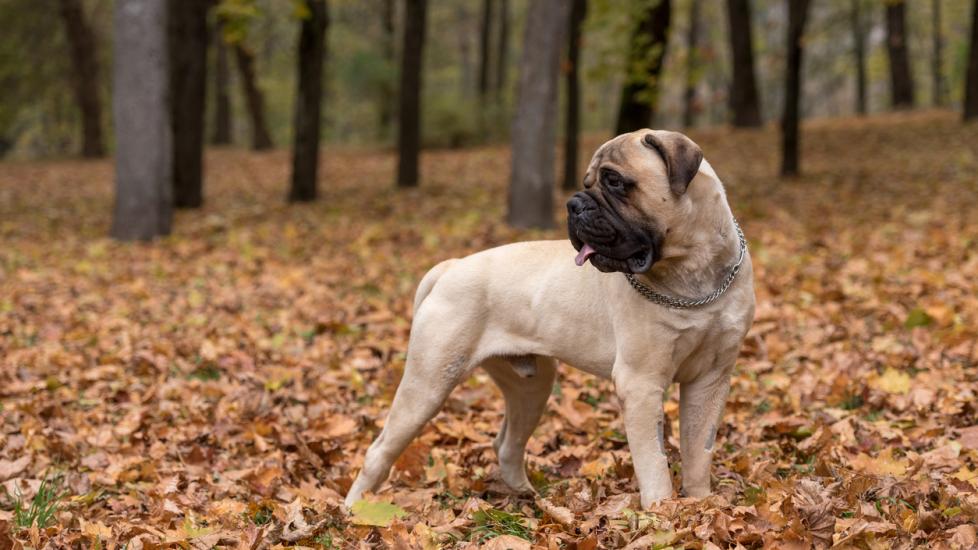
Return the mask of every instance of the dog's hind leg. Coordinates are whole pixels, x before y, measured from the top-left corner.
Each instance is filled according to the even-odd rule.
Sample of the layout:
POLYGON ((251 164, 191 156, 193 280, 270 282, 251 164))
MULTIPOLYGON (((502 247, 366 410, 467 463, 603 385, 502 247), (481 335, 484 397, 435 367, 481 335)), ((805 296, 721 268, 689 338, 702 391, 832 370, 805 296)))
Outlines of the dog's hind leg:
POLYGON ((436 415, 453 388, 469 374, 474 367, 466 343, 471 335, 469 323, 459 323, 447 330, 436 321, 446 317, 435 305, 433 312, 426 301, 425 306, 416 319, 411 338, 405 371, 392 403, 384 428, 367 451, 362 468, 345 499, 346 506, 350 507, 359 500, 364 492, 376 490, 388 476, 392 465, 408 445, 421 431, 426 423, 436 415))
POLYGON ((505 398, 505 418, 494 443, 499 461, 501 478, 513 490, 524 492, 533 491, 526 474, 524 459, 526 445, 544 410, 554 382, 556 371, 556 362, 553 358, 538 356, 522 356, 515 358, 495 358, 483 363, 484 367, 501 390, 505 398), (535 370, 528 361, 535 361, 535 370))

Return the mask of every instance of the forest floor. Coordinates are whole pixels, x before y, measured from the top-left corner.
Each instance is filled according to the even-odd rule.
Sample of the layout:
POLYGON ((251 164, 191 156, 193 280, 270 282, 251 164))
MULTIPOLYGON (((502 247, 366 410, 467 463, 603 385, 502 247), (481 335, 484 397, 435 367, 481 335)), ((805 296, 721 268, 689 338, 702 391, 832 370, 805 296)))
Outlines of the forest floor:
MULTIPOLYGON (((978 498, 978 126, 963 126, 950 113, 919 113, 815 122, 804 126, 802 178, 777 180, 777 132, 712 129, 691 132, 723 180, 754 255, 758 304, 756 321, 743 349, 715 452, 713 497, 672 499, 642 512, 612 385, 562 365, 549 408, 529 447, 528 467, 541 498, 510 496, 499 483, 491 441, 502 420, 503 399, 483 372, 463 384, 396 466, 390 482, 352 517, 339 505, 382 422, 403 368, 414 288, 425 271, 438 261, 510 241, 564 236, 561 199, 554 231, 522 232, 506 228, 503 219, 510 153, 503 147, 425 153, 420 190, 393 190, 394 155, 385 152, 326 149, 319 202, 298 207, 284 204, 289 164, 287 152, 210 151, 207 156, 207 207, 176 215, 174 235, 150 245, 108 241, 112 176, 109 160, 0 163, 0 547, 185 548, 285 546, 427 548, 484 545, 491 548, 736 547, 969 548, 977 542, 978 498)), ((676 390, 666 406, 675 487, 680 476, 676 390)), ((596 136, 584 142, 589 152, 600 143, 596 136)))

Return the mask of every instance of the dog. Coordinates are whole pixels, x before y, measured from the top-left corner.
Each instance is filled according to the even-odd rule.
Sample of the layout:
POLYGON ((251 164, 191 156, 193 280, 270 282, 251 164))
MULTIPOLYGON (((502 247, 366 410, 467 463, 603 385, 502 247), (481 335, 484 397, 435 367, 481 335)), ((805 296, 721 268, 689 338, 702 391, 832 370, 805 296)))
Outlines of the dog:
POLYGON ((751 262, 743 235, 731 212, 722 183, 696 143, 680 133, 645 129, 615 137, 596 150, 584 178, 584 189, 567 201, 569 239, 515 243, 439 263, 424 276, 417 289, 406 366, 384 427, 367 452, 362 468, 344 500, 348 507, 384 482, 394 461, 438 411, 453 388, 479 366, 486 370, 505 396, 505 418, 494 442, 501 480, 517 492, 533 492, 524 467, 525 447, 543 412, 554 383, 558 361, 612 381, 622 405, 625 429, 643 508, 674 495, 663 436, 664 393, 674 380, 680 384, 681 494, 697 498, 710 494, 710 471, 717 428, 723 412, 735 361, 754 316, 755 301, 751 262))

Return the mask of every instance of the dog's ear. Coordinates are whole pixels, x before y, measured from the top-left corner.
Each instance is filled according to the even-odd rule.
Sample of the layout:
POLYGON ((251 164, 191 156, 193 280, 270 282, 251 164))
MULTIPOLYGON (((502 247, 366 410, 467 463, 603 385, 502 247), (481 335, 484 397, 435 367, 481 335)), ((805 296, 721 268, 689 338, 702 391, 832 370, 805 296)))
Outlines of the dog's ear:
POLYGON ((657 152, 663 159, 666 166, 670 188, 674 194, 681 195, 685 193, 689 184, 694 178, 703 159, 703 153, 699 146, 686 136, 678 132, 664 131, 650 131, 643 136, 643 144, 657 152))

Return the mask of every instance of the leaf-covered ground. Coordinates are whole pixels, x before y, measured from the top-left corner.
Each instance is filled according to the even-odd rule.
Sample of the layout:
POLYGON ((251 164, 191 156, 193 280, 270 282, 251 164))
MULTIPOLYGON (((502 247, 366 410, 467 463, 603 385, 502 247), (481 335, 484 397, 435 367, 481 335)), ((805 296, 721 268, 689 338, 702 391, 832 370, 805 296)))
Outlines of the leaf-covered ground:
MULTIPOLYGON (((756 322, 744 346, 716 451, 713 498, 671 500, 643 513, 611 385, 563 366, 548 411, 530 444, 528 466, 541 498, 509 496, 497 480, 491 441, 502 419, 502 398, 482 372, 463 384, 397 465, 389 484, 351 517, 338 506, 380 426, 404 364, 414 286, 426 269, 441 259, 520 239, 563 236, 562 227, 550 232, 516 232, 501 225, 509 154, 504 147, 425 154, 423 189, 399 193, 391 188, 394 156, 376 151, 327 151, 323 167, 322 199, 313 205, 285 206, 286 152, 211 151, 207 156, 207 208, 177 215, 174 236, 153 244, 120 245, 105 239, 111 206, 110 162, 0 163, 0 546, 112 548, 309 546, 314 547, 470 547, 481 543, 493 548, 730 547, 972 547, 978 513, 978 126, 962 127, 950 113, 814 122, 804 130, 804 177, 787 183, 776 180, 776 131, 705 130, 693 133, 722 177, 753 250, 759 306, 756 322)), ((674 484, 678 486, 678 412, 674 394, 667 405, 674 484)))

